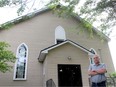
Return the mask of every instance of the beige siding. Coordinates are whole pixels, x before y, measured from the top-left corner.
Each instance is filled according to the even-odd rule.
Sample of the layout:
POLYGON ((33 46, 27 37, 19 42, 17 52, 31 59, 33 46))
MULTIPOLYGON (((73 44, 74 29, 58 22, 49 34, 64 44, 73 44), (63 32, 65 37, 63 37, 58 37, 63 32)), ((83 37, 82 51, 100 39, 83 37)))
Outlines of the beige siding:
MULTIPOLYGON (((39 54, 42 49, 54 44, 55 42, 55 28, 60 25, 65 29, 66 33, 66 38, 78 43, 88 49, 93 48, 99 53, 99 49, 101 49, 101 55, 103 62, 107 64, 108 68, 108 73, 115 71, 114 70, 112 63, 111 55, 110 54, 107 41, 106 40, 103 44, 100 40, 98 36, 94 35, 95 36, 94 39, 90 39, 89 36, 88 32, 84 30, 84 32, 79 34, 78 33, 79 31, 83 29, 82 25, 76 20, 73 18, 65 19, 59 18, 54 15, 50 12, 45 12, 41 14, 40 14, 37 16, 24 22, 18 24, 14 26, 10 29, 6 30, 1 30, 0 33, 0 41, 4 41, 8 42, 11 46, 10 50, 11 49, 16 55, 16 50, 19 45, 24 42, 26 44, 27 44, 29 51, 28 59, 27 76, 27 80, 25 81, 13 81, 13 76, 14 70, 11 70, 11 72, 8 72, 4 74, 0 72, 0 86, 23 86, 34 87, 38 86, 39 87, 43 87, 44 82, 43 69, 43 64, 38 62, 37 57, 38 59, 39 54)), ((81 64, 83 81, 84 85, 88 85, 87 78, 88 78, 87 74, 85 74, 87 71, 89 62, 88 57, 88 55, 84 52, 77 48, 77 49, 71 46, 67 46, 66 44, 65 51, 60 50, 63 49, 60 47, 56 49, 59 51, 53 51, 49 53, 45 60, 48 66, 44 65, 45 68, 47 73, 46 74, 47 77, 44 79, 54 78, 55 83, 58 84, 57 78, 56 65, 59 63, 63 63, 63 64, 67 63, 74 64, 81 64), (69 61, 64 58, 68 56, 68 55, 69 52, 73 60, 69 61), (51 71, 47 70, 47 66, 49 68, 51 65, 52 69, 51 71), (69 51, 68 48, 71 48, 69 51), (61 54, 63 55, 58 55, 61 54)))
POLYGON ((46 62, 47 61, 45 68, 46 66, 46 73, 47 71, 46 80, 47 80, 52 78, 54 81, 57 86, 58 84, 58 74, 57 65, 60 64, 79 64, 81 66, 82 78, 83 80, 82 81, 84 86, 88 86, 88 74, 87 74, 89 63, 88 54, 85 52, 84 52, 78 48, 69 44, 65 44, 67 45, 64 45, 58 48, 52 50, 52 52, 51 50, 47 56, 46 62), (71 58, 71 60, 66 59, 68 58, 69 55, 71 58))

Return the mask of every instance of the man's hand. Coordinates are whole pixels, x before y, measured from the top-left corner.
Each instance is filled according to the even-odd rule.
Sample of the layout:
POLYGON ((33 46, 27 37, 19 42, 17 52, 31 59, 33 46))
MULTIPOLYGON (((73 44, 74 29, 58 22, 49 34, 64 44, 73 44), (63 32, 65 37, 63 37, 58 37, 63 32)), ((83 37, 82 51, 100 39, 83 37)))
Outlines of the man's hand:
POLYGON ((107 72, 106 69, 101 69, 97 70, 94 70, 88 71, 88 73, 91 77, 92 76, 99 74, 102 74, 107 72))
POLYGON ((105 69, 101 69, 94 71, 99 74, 102 74, 107 72, 107 70, 105 69))
POLYGON ((91 77, 92 76, 99 74, 95 71, 97 70, 92 70, 88 71, 88 73, 91 77))

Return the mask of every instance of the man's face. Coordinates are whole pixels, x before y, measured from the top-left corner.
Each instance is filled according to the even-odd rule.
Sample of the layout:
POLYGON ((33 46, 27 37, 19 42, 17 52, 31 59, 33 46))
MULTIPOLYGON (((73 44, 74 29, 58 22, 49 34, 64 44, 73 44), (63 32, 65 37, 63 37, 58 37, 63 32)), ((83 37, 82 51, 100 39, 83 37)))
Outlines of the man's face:
POLYGON ((99 58, 96 54, 94 57, 94 62, 95 64, 99 64, 99 58))

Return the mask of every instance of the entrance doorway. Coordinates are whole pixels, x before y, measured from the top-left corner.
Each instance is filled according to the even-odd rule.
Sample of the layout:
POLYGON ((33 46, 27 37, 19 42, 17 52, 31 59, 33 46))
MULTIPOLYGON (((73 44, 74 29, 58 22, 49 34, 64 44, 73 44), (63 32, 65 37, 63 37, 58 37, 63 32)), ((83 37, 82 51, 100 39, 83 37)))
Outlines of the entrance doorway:
POLYGON ((58 64, 58 83, 59 87, 82 87, 82 82, 81 69, 80 65, 74 64, 76 65, 72 64, 74 65, 70 64, 72 65, 68 64, 69 65, 65 64, 58 64))

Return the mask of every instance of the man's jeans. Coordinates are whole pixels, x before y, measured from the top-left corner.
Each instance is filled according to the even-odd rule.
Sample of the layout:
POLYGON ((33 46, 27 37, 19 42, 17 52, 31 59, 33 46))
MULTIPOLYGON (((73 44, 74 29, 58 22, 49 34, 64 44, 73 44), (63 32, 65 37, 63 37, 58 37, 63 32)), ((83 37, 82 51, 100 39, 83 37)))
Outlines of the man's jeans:
POLYGON ((92 87, 106 87, 106 81, 101 81, 103 82, 97 83, 92 82, 92 87))

